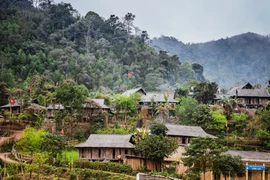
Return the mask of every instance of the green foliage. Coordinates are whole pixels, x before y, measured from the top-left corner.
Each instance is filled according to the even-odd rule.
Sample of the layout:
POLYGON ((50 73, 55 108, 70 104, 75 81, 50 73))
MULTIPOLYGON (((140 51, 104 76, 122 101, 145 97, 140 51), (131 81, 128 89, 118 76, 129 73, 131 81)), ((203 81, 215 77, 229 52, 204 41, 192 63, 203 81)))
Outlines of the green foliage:
POLYGON ((219 130, 220 131, 225 129, 226 123, 226 117, 218 110, 214 111, 211 112, 213 119, 213 123, 209 125, 209 129, 215 130, 219 130))
POLYGON ((116 163, 108 162, 91 162, 87 160, 78 160, 74 161, 74 168, 81 168, 85 169, 87 168, 97 170, 113 172, 117 173, 121 173, 131 175, 133 175, 133 171, 130 165, 116 163))
POLYGON ((59 153, 60 155, 62 151, 66 149, 67 144, 67 140, 66 137, 59 134, 46 134, 46 136, 44 136, 43 141, 41 143, 41 150, 49 153, 49 155, 55 158, 59 153))
POLYGON ((215 94, 216 93, 218 89, 218 85, 214 82, 202 82, 194 87, 194 97, 197 101, 201 103, 208 104, 214 100, 215 94))
POLYGON ((191 118, 192 120, 192 114, 195 113, 195 110, 198 105, 191 97, 181 97, 180 100, 180 104, 176 105, 176 109, 175 113, 179 120, 177 123, 185 125, 192 125, 191 118))
POLYGON ((241 177, 245 176, 245 172, 246 172, 245 166, 242 161, 240 156, 236 156, 234 157, 230 155, 223 155, 219 157, 214 159, 213 164, 213 173, 216 174, 222 174, 225 178, 226 180, 226 177, 241 177))
POLYGON ((141 95, 137 93, 135 93, 130 96, 123 95, 119 94, 115 94, 112 98, 112 104, 119 114, 120 113, 124 113, 125 115, 130 114, 128 115, 133 115, 137 113, 137 106, 138 102, 140 99, 141 95))
POLYGON ((84 180, 89 179, 94 179, 92 178, 99 180, 107 179, 114 180, 136 180, 136 177, 134 176, 129 176, 129 175, 113 173, 104 171, 88 169, 75 169, 71 171, 70 174, 69 180, 75 180, 80 179, 84 180))
POLYGON ((232 129, 237 131, 238 132, 242 132, 242 130, 246 127, 247 121, 248 116, 244 113, 232 113, 231 116, 231 120, 229 122, 229 127, 233 128, 232 129))
POLYGON ((134 139, 135 144, 137 144, 143 140, 148 136, 149 136, 150 132, 149 134, 149 129, 147 128, 141 127, 143 128, 136 128, 134 132, 133 141, 134 139))
POLYGON ((191 141, 190 145, 185 147, 185 151, 186 150, 183 154, 182 160, 184 164, 184 165, 189 167, 191 172, 195 173, 201 173, 201 171, 204 175, 206 171, 211 171, 213 167, 213 161, 221 155, 221 153, 226 151, 226 149, 221 143, 214 139, 209 137, 198 137, 200 138, 195 138, 191 141))
POLYGON ((160 123, 155 121, 151 124, 150 129, 151 134, 160 135, 165 136, 167 131, 167 130, 166 126, 162 123, 160 123))
POLYGON ((184 97, 188 95, 188 89, 181 88, 177 88, 176 90, 175 88, 175 98, 180 98, 184 96, 184 97))
POLYGON ((115 127, 111 128, 112 127, 106 127, 108 128, 97 129, 96 133, 99 134, 129 134, 133 133, 134 129, 132 128, 123 128, 117 127, 119 128, 115 127))
POLYGON ((82 85, 77 85, 74 81, 70 80, 67 80, 60 84, 58 88, 56 88, 56 99, 60 102, 66 107, 81 107, 86 98, 88 94, 88 91, 86 87, 82 85))
POLYGON ((193 114, 192 115, 192 119, 191 119, 194 125, 202 127, 204 129, 209 129, 209 128, 213 123, 214 125, 214 121, 211 114, 210 109, 207 105, 203 104, 199 104, 196 108, 193 114))
POLYGON ((18 141, 16 143, 16 149, 17 147, 19 151, 20 150, 24 152, 30 152, 30 154, 41 152, 42 143, 47 133, 47 132, 41 129, 42 130, 37 130, 31 127, 29 127, 25 129, 23 133, 24 133, 24 137, 18 141))
MULTIPOLYGON (((218 83, 220 87, 227 88, 241 81, 247 80, 252 83, 261 82, 259 83, 265 84, 269 79, 269 71, 265 68, 269 65, 267 60, 270 49, 268 38, 269 37, 249 32, 227 38, 223 38, 218 40, 214 40, 203 43, 187 43, 185 44, 173 37, 163 36, 153 39, 151 45, 157 52, 161 49, 167 51, 171 54, 175 54, 182 59, 187 60, 191 63, 195 62, 203 65, 204 75, 207 79, 211 79, 218 83), (262 51, 265 46, 267 48, 262 51)), ((199 72, 200 68, 195 66, 194 71, 199 72)))
POLYGON ((47 78, 46 83, 39 85, 34 83, 32 95, 36 98, 41 94, 45 96, 44 89, 47 83, 54 84, 59 81, 60 86, 64 79, 72 79, 79 84, 82 84, 90 90, 105 93, 112 91, 115 92, 122 92, 127 88, 132 88, 139 84, 148 90, 164 90, 165 86, 173 87, 184 83, 189 80, 195 79, 202 80, 196 75, 203 70, 199 65, 195 66, 186 63, 182 65, 177 56, 170 56, 164 51, 156 53, 148 46, 149 36, 146 31, 141 31, 136 27, 136 35, 131 33, 134 29, 133 23, 135 18, 135 14, 127 13, 122 19, 113 14, 107 19, 100 17, 96 12, 90 12, 84 17, 79 17, 76 10, 68 3, 57 3, 33 1, 13 2, 6 1, 0 5, 1 9, 0 34, 0 63, 1 67, 0 76, 0 82, 6 82, 9 87, 20 86, 26 90, 32 83, 27 84, 27 86, 22 85, 24 81, 36 76, 43 76, 47 78), (128 71, 132 72, 133 76, 129 78, 126 73, 128 71), (21 9, 23 3, 25 7, 21 9))
POLYGON ((164 158, 169 156, 171 154, 177 149, 178 145, 178 144, 175 140, 170 138, 166 136, 158 135, 153 134, 153 135, 146 136, 146 137, 135 146, 135 150, 142 153, 142 156, 146 158, 147 159, 152 160, 156 162, 156 169, 160 169, 161 163, 162 163, 164 158))

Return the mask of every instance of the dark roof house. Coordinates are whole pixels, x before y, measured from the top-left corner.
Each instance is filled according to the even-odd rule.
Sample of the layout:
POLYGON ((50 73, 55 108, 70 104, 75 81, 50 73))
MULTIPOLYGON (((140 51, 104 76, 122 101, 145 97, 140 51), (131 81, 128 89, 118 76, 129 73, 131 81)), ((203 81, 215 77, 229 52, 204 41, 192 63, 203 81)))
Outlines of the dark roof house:
POLYGON ((257 107, 262 105, 268 102, 269 99, 270 101, 270 95, 267 89, 261 88, 259 89, 254 87, 249 83, 247 83, 247 84, 235 87, 230 90, 227 94, 227 96, 233 98, 237 98, 238 102, 238 104, 242 105, 246 107, 257 107))
POLYGON ((165 124, 165 125, 168 130, 166 134, 169 136, 178 136, 193 137, 197 137, 202 136, 200 137, 205 137, 207 136, 212 138, 216 138, 216 137, 205 132, 201 127, 197 126, 189 126, 183 125, 169 124, 165 124))

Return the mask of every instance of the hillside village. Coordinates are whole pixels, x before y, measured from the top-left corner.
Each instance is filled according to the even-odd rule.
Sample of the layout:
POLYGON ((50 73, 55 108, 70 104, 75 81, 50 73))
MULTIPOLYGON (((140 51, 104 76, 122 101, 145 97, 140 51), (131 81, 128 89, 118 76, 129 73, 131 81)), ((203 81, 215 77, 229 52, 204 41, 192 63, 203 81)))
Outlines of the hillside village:
MULTIPOLYGON (((202 85, 206 90, 212 83, 199 83, 188 92, 183 89, 179 89, 174 92, 154 93, 149 93, 142 88, 131 89, 115 95, 98 94, 95 98, 83 97, 82 91, 76 83, 69 80, 55 86, 55 97, 48 101, 46 107, 36 99, 30 99, 26 104, 18 98, 10 98, 9 103, 0 107, 2 113, 1 126, 1 139, 2 163, 2 178, 10 177, 8 166, 24 166, 23 171, 13 176, 20 178, 30 178, 27 172, 33 173, 33 177, 47 178, 51 176, 60 176, 54 171, 43 173, 33 167, 53 165, 57 168, 68 166, 70 169, 65 178, 71 179, 73 173, 79 168, 88 167, 87 163, 109 163, 122 164, 130 168, 130 173, 124 173, 123 179, 129 179, 139 172, 177 177, 183 179, 196 178, 191 175, 183 155, 197 138, 204 138, 207 143, 222 143, 225 149, 219 153, 235 157, 240 157, 243 170, 235 173, 232 177, 239 176, 239 180, 248 177, 254 179, 261 176, 266 179, 270 176, 266 170, 270 167, 269 138, 267 129, 270 111, 269 106, 270 95, 267 89, 251 85, 250 83, 233 88, 225 94, 219 92, 217 86, 213 92, 203 92, 203 97, 207 96, 206 104, 201 103, 206 99, 201 99, 199 90, 202 85), (158 141, 153 139, 148 143, 142 144, 147 141, 148 137, 162 138, 158 141), (71 103, 80 99, 81 104, 75 106, 71 103), (162 154, 155 154, 155 151, 165 150, 162 154), (187 116, 192 113, 187 122, 183 115, 187 116), (260 123, 257 130, 256 123, 260 123), (184 92, 180 96, 178 92, 184 92), (69 153, 74 155, 67 156, 69 153), (167 152, 165 147, 169 148, 167 152)), ((195 170, 194 174, 199 173, 203 179, 215 179, 230 176, 221 172, 216 173, 212 166, 208 166, 205 171, 195 170)), ((31 87, 28 93, 32 98, 33 87, 31 87)), ((80 175, 77 173, 76 177, 80 179, 80 175)), ((110 174, 103 176, 109 178, 110 174)), ((108 171, 113 171, 109 167, 108 171)))
MULTIPOLYGON (((254 52, 250 59, 258 59, 258 63, 254 63, 249 68, 245 63, 246 55, 240 56, 245 47, 241 40, 230 39, 233 48, 227 48, 226 56, 219 58, 217 51, 207 49, 215 46, 215 42, 206 43, 207 47, 202 44, 184 45, 179 56, 171 54, 160 47, 153 49, 148 32, 133 25, 136 15, 129 12, 121 18, 114 14, 105 18, 90 10, 84 17, 68 3, 55 3, 51 0, 34 1, 26 0, 0 1, 0 156, 0 179, 25 180, 39 179, 76 180, 110 179, 115 180, 154 179, 209 180, 270 180, 270 84, 267 67, 268 55, 263 56, 255 54, 256 48, 248 52, 254 52), (237 71, 228 75, 223 74, 228 73, 214 58, 231 61, 226 66, 237 71), (214 71, 205 74, 214 74, 216 81, 211 82, 205 75, 204 64, 214 71), (232 68, 235 60, 239 60, 239 66, 232 68)), ((223 49, 224 40, 219 40, 218 51, 223 49)), ((267 44, 269 39, 259 36, 267 44)), ((247 39, 252 35, 256 39, 257 35, 246 34, 247 39)), ((247 48, 257 47, 256 43, 247 48)))

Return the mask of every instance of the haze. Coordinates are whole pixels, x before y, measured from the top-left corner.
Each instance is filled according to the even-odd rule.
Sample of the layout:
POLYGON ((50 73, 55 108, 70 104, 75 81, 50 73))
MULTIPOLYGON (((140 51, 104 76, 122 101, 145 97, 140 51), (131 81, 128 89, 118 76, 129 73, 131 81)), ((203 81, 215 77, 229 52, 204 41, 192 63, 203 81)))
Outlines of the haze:
MULTIPOLYGON (((131 1, 123 0, 65 0, 62 2, 71 3, 74 8, 78 10, 81 15, 85 15, 89 11, 94 11, 106 19, 112 14, 114 14, 121 18, 128 12, 130 12, 136 15, 134 25, 138 27, 142 30, 147 30, 151 38, 160 36, 161 35, 172 36, 183 42, 188 43, 204 42, 228 37, 242 33, 249 32, 253 32, 264 35, 268 35, 270 32, 270 19, 270 0, 228 0, 224 1, 212 0, 171 0, 167 1, 163 0, 135 0, 131 1)), ((59 0, 54 0, 58 3, 62 1, 59 0)))

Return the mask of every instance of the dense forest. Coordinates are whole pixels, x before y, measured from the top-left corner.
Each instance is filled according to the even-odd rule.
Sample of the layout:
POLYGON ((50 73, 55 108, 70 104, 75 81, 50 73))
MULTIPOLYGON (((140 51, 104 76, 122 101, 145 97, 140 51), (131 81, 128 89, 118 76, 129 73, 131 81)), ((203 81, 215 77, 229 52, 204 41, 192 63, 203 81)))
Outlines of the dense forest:
POLYGON ((9 88, 18 88, 27 90, 31 84, 33 75, 43 76, 49 84, 61 83, 66 79, 73 79, 76 83, 85 85, 90 91, 115 92, 122 92, 127 89, 141 86, 150 91, 163 91, 176 88, 190 80, 205 80, 202 74, 204 69, 200 64, 182 63, 176 55, 171 56, 165 51, 161 51, 157 52, 149 46, 149 37, 146 31, 142 31, 137 27, 132 24, 136 16, 131 13, 127 13, 124 17, 120 18, 115 15, 112 15, 106 19, 93 12, 89 12, 83 17, 68 3, 61 3, 57 4, 50 0, 43 0, 39 1, 35 0, 5 0, 0 2, 0 57, 1 71, 0 82, 3 81, 7 84, 9 88))
POLYGON ((179 57, 181 61, 187 61, 190 63, 200 63, 204 68, 204 76, 212 81, 217 82, 221 87, 229 89, 232 86, 234 86, 238 83, 258 83, 266 86, 270 76, 270 72, 268 68, 270 61, 270 40, 269 36, 264 36, 253 33, 246 33, 227 38, 203 43, 185 44, 175 38, 163 36, 159 38, 153 38, 151 46, 153 47, 158 51, 162 50, 167 51, 171 54, 179 57))

